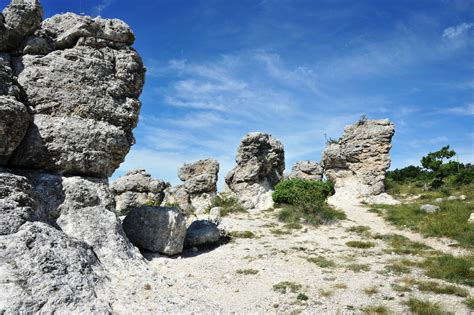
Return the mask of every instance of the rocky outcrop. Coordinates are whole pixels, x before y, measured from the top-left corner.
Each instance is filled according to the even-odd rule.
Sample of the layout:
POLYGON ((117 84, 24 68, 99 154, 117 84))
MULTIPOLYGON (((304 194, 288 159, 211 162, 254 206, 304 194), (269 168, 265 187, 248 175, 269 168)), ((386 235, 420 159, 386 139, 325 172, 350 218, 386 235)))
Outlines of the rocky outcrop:
POLYGON ((179 169, 178 176, 183 183, 180 185, 166 189, 164 202, 167 204, 177 204, 181 209, 190 210, 196 210, 197 212, 201 212, 210 205, 212 199, 216 196, 219 167, 218 161, 208 158, 210 159, 199 160, 190 164, 186 164, 179 169))
POLYGON ((34 108, 33 120, 17 149, 9 159, 7 165, 17 167, 47 170, 69 175, 109 177, 123 160, 134 140, 132 130, 137 124, 140 105, 139 98, 144 82, 144 67, 138 54, 129 46, 134 40, 133 34, 126 24, 118 20, 94 19, 69 13, 47 19, 16 49, 10 61, 12 80, 19 85, 24 93, 24 103, 34 108))
POLYGON ((259 132, 254 132, 248 134, 242 139, 237 153, 236 160, 237 165, 227 174, 225 181, 227 185, 227 189, 247 208, 258 208, 262 209, 271 207, 273 203, 271 197, 271 193, 275 186, 283 177, 285 163, 284 158, 284 148, 281 142, 268 134, 259 132))
POLYGON ((163 181, 152 178, 150 174, 143 169, 138 169, 134 170, 131 170, 124 176, 111 183, 110 187, 115 196, 117 214, 124 216, 128 214, 131 209, 147 204, 159 206, 163 200, 164 196, 164 190, 170 185, 163 181))
POLYGON ((390 158, 389 153, 391 146, 391 140, 395 130, 394 124, 387 119, 381 120, 370 120, 362 119, 354 125, 346 126, 344 133, 337 143, 329 144, 323 153, 322 163, 324 167, 325 174, 334 184, 336 192, 334 196, 330 197, 330 201, 340 198, 353 199, 357 199, 372 203, 397 203, 394 199, 384 193, 384 184, 385 174, 390 165, 390 158))
POLYGON ((309 161, 299 161, 293 166, 291 172, 288 176, 289 179, 300 179, 318 181, 322 181, 323 177, 323 169, 317 162, 309 161))
POLYGON ((126 237, 116 213, 114 197, 109 188, 107 178, 118 166, 134 142, 132 131, 137 122, 140 105, 138 98, 143 85, 144 69, 139 56, 130 46, 133 42, 133 34, 128 26, 121 21, 97 19, 72 14, 58 15, 42 22, 42 9, 37 0, 14 0, 0 15, 0 279, 0 313, 111 313, 110 296, 103 299, 104 288, 110 280, 110 275, 133 269, 141 271, 146 269, 142 256, 126 237))
POLYGON ((162 253, 168 255, 174 255, 182 252, 184 241, 186 234, 186 221, 183 215, 178 209, 170 207, 159 207, 144 206, 134 209, 127 215, 123 222, 123 227, 126 234, 132 243, 142 249, 162 253))

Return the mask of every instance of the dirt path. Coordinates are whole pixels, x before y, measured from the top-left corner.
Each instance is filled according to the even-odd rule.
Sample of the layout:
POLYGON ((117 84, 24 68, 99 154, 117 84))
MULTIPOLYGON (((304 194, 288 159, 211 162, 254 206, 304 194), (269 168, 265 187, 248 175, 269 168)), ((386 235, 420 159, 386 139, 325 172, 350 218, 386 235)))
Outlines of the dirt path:
MULTIPOLYGON (((450 295, 421 292, 411 286, 411 292, 401 292, 394 289, 397 285, 403 285, 405 277, 421 280, 429 280, 420 269, 411 268, 408 273, 397 274, 387 266, 404 258, 418 260, 423 258, 407 255, 398 255, 388 251, 388 244, 383 240, 369 239, 376 244, 373 248, 363 249, 347 247, 346 242, 353 240, 367 240, 366 236, 347 231, 348 226, 369 225, 374 233, 393 233, 402 234, 414 240, 421 241, 416 234, 399 231, 389 226, 374 214, 361 207, 345 204, 343 208, 349 218, 336 224, 317 227, 307 226, 299 230, 289 230, 289 234, 275 235, 280 231, 287 231, 277 220, 274 212, 251 211, 243 214, 234 214, 223 219, 223 224, 229 231, 252 231, 256 238, 240 238, 212 250, 198 251, 188 250, 179 257, 170 258, 163 256, 148 254, 149 268, 167 279, 135 278, 133 288, 126 282, 117 284, 126 295, 114 302, 114 310, 118 313, 140 312, 148 313, 157 311, 171 313, 236 313, 240 314, 255 313, 259 314, 276 313, 283 314, 299 312, 311 314, 360 314, 362 308, 381 304, 396 313, 406 313, 408 309, 404 303, 411 296, 441 303, 445 309, 458 314, 470 314, 461 297, 450 295), (274 290, 274 285, 283 282, 292 282, 295 286, 294 292, 281 293, 274 290)), ((454 249, 437 240, 430 244, 436 249, 452 253, 454 249)), ((473 289, 465 287, 473 295, 473 289)))

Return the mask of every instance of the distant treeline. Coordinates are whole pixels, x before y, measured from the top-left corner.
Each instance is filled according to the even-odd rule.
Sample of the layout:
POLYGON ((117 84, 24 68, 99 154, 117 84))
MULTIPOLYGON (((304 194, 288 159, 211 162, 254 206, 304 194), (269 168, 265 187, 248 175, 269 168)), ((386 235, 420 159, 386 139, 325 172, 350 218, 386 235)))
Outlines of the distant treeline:
POLYGON ((387 172, 386 180, 388 185, 392 183, 402 184, 413 183, 422 186, 426 186, 432 189, 439 188, 443 186, 458 186, 470 184, 474 182, 474 165, 469 163, 465 164, 450 160, 449 159, 455 156, 456 152, 450 149, 449 145, 442 148, 438 151, 429 153, 421 159, 421 167, 412 165, 399 169, 387 172))

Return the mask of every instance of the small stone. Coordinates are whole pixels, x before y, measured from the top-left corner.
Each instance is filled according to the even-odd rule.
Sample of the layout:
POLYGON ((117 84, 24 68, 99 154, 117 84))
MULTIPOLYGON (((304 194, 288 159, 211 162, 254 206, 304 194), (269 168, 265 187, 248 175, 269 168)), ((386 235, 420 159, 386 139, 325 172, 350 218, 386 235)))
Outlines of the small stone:
POLYGON ((439 202, 437 203, 444 201, 444 198, 437 198, 436 197, 435 202, 439 202))
POLYGON ((468 223, 474 224, 474 212, 472 213, 471 214, 468 220, 468 223))
POLYGON ((458 199, 463 201, 467 199, 467 196, 465 195, 461 195, 458 197, 460 198, 458 199))
POLYGON ((420 210, 421 210, 427 213, 434 213, 440 210, 440 207, 435 205, 427 204, 423 204, 425 205, 420 206, 420 210))

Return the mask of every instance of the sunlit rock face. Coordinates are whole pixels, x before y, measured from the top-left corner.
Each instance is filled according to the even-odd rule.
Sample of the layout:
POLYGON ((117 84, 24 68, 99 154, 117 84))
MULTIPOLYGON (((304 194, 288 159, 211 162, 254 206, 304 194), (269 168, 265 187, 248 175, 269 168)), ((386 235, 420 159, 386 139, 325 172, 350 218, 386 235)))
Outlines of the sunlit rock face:
POLYGON ((57 15, 42 22, 43 9, 37 0, 14 0, 0 13, 0 261, 0 313, 111 313, 110 296, 104 296, 104 288, 110 280, 110 274, 129 269, 144 270, 145 264, 140 253, 126 238, 116 213, 114 196, 110 191, 107 178, 121 163, 134 141, 132 130, 137 123, 140 106, 138 98, 143 87, 145 70, 139 56, 131 46, 134 40, 133 33, 126 24, 118 20, 95 19, 70 13, 57 15))
POLYGON ((272 191, 277 183, 283 179, 283 174, 285 165, 284 152, 284 148, 281 142, 268 134, 259 132, 254 132, 248 134, 242 139, 237 152, 236 161, 237 165, 227 174, 225 180, 228 190, 247 208, 256 208, 263 209, 271 207, 273 204, 271 196, 272 191))
POLYGON ((199 213, 206 209, 211 203, 217 192, 217 186, 219 167, 219 161, 209 158, 182 165, 178 172, 178 176, 182 182, 182 184, 172 187, 166 188, 165 193, 164 204, 177 204, 181 209, 197 211, 199 213))
POLYGON ((384 193, 384 181, 386 172, 390 165, 390 159, 389 152, 391 148, 391 140, 395 131, 395 125, 387 119, 382 120, 361 120, 355 124, 346 126, 344 133, 337 143, 329 144, 324 151, 322 161, 325 174, 334 184, 336 192, 332 199, 342 198, 351 199, 351 198, 374 202, 378 200, 385 203, 390 203, 392 198, 384 193))

